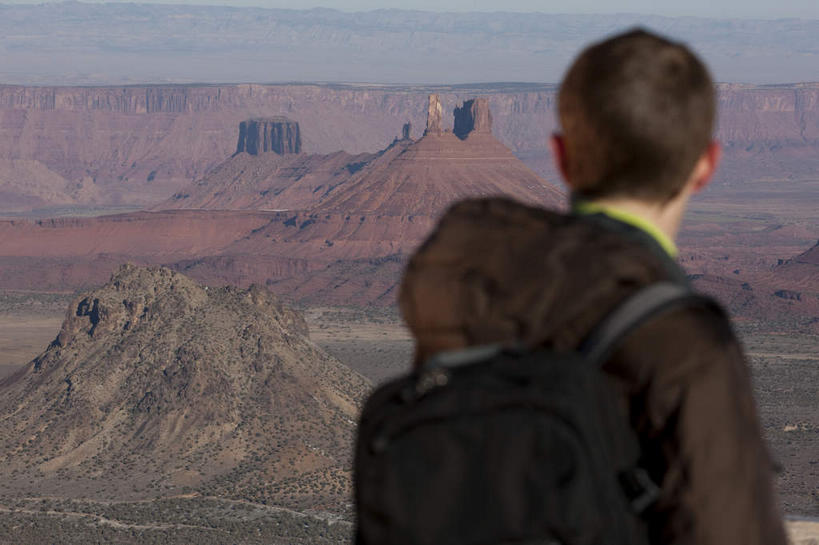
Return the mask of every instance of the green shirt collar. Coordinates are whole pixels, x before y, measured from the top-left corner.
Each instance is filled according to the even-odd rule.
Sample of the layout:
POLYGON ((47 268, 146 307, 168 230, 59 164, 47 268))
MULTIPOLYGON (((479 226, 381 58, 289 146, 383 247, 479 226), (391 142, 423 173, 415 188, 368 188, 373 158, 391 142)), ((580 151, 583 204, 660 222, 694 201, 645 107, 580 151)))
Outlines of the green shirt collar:
POLYGON ((643 231, 652 237, 672 258, 676 258, 678 250, 674 242, 658 227, 653 223, 648 220, 630 212, 621 209, 616 207, 604 205, 590 201, 577 200, 573 202, 572 208, 573 212, 582 215, 588 215, 601 213, 611 218, 633 226, 643 231))

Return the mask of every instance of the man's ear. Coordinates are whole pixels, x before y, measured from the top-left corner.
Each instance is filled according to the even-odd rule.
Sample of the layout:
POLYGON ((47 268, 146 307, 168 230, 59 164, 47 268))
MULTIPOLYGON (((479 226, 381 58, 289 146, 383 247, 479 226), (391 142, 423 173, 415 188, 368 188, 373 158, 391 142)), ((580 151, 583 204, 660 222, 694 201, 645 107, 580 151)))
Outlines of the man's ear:
POLYGON ((565 141, 562 135, 558 133, 553 133, 549 141, 550 147, 555 165, 567 186, 572 187, 568 172, 569 161, 566 149, 565 141))
POLYGON ((722 155, 722 149, 719 141, 713 140, 700 157, 695 167, 691 177, 692 191, 696 193, 703 190, 710 182, 720 162, 722 155))

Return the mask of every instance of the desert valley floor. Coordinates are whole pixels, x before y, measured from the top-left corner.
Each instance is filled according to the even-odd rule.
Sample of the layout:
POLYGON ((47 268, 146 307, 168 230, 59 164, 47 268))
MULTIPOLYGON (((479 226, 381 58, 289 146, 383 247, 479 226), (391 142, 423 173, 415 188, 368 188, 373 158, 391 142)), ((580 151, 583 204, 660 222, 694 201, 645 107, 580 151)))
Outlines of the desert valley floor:
MULTIPOLYGON (((211 499, 178 497, 152 503, 123 503, 37 498, 4 499, 0 495, 0 543, 4 543, 4 524, 25 528, 29 523, 37 527, 36 539, 59 536, 63 543, 84 543, 83 536, 92 529, 105 538, 130 543, 128 534, 135 529, 171 544, 188 542, 193 538, 202 543, 216 543, 227 535, 244 543, 256 543, 253 533, 238 530, 253 521, 267 539, 294 539, 299 543, 346 543, 350 534, 349 523, 316 515, 311 517, 257 504, 211 499)), ((811 335, 767 335, 740 329, 752 367, 756 393, 766 434, 778 461, 784 467, 778 483, 786 513, 801 519, 789 521, 789 530, 796 545, 812 545, 819 532, 819 523, 800 515, 817 515, 816 505, 819 470, 815 457, 817 446, 811 432, 815 422, 816 385, 819 381, 819 354, 816 350, 816 337, 811 335)), ((412 354, 412 340, 394 310, 341 307, 313 307, 304 309, 313 340, 328 352, 376 383, 405 371, 412 354)), ((0 295, 0 378, 35 356, 54 339, 62 321, 68 295, 7 292, 0 295)))

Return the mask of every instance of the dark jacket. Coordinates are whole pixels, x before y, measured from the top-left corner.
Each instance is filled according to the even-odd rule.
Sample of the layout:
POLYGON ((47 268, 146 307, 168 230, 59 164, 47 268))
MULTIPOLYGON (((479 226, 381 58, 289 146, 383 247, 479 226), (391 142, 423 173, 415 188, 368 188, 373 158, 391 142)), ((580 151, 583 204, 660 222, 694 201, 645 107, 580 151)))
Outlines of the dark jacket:
MULTIPOLYGON (((548 212, 501 198, 464 201, 452 207, 409 263, 400 291, 400 309, 416 340, 416 364, 438 351, 471 345, 514 340, 561 349, 574 349, 604 314, 640 287, 663 279, 686 283, 685 275, 651 236, 636 228, 599 214, 585 217, 548 212)), ((622 343, 604 367, 622 393, 624 407, 641 440, 647 468, 661 486, 663 495, 649 521, 652 544, 734 545, 783 545, 787 543, 772 482, 772 465, 761 434, 747 367, 739 344, 726 317, 705 307, 669 311, 635 330, 622 343)))

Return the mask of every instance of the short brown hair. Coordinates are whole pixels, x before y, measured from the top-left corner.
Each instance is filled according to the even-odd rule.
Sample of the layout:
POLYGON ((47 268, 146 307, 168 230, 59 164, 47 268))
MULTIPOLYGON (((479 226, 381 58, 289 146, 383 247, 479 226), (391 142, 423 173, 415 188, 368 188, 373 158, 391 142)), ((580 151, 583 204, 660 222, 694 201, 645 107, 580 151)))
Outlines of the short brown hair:
POLYGON ((714 85, 706 67, 687 47, 640 29, 636 29, 590 46, 579 55, 565 77, 558 96, 560 117, 568 159, 568 174, 576 194, 584 198, 624 196, 650 201, 668 201, 679 193, 701 154, 707 149, 712 137, 716 107, 714 85))

